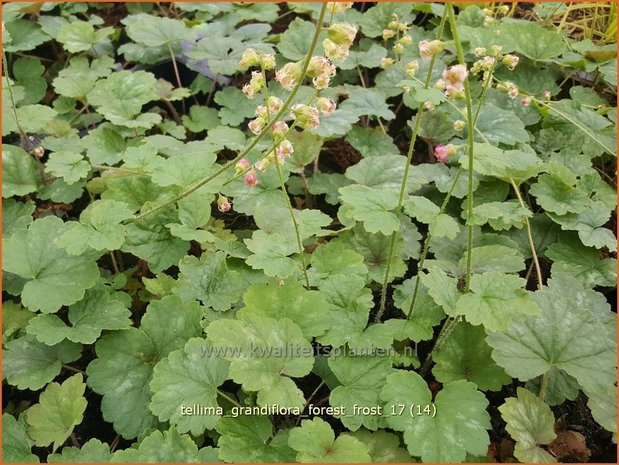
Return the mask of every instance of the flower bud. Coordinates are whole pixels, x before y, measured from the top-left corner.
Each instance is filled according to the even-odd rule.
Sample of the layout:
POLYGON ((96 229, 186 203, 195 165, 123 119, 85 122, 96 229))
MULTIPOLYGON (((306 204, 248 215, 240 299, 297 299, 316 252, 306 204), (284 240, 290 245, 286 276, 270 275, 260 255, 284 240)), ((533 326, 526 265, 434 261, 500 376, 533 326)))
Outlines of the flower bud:
POLYGON ((402 54, 404 50, 404 45, 403 45, 400 43, 396 43, 392 48, 395 54, 402 54))
POLYGON ((328 28, 327 33, 329 39, 336 44, 345 46, 350 47, 353 43, 357 34, 357 29, 353 25, 345 23, 337 23, 328 28))
POLYGON ((271 155, 270 153, 267 157, 257 161, 254 165, 257 171, 263 172, 267 169, 271 162, 271 158, 273 158, 269 156, 271 155))
POLYGON ((409 35, 403 35, 398 41, 398 43, 400 43, 405 46, 407 46, 411 44, 412 42, 412 37, 409 35))
POLYGON ((408 31, 409 27, 406 23, 402 22, 399 22, 398 25, 398 29, 400 32, 404 32, 404 33, 408 31))
POLYGON ((385 69, 391 67, 395 62, 396 61, 392 58, 384 57, 386 58, 382 58, 381 61, 380 66, 385 69))
POLYGON ((433 87, 435 89, 440 90, 444 90, 446 86, 445 81, 442 80, 442 79, 438 79, 440 80, 437 80, 433 87))
MULTIPOLYGON (((397 21, 397 20, 393 20, 389 22, 387 27, 392 30, 396 30, 399 28, 399 24, 397 21)), ((397 19, 397 15, 394 14, 394 17, 397 19)))
POLYGON ((474 50, 475 55, 478 57, 484 57, 487 53, 487 52, 486 48, 482 47, 476 47, 474 50))
POLYGON ((434 152, 435 156, 440 163, 445 163, 448 157, 453 155, 457 153, 457 149, 454 145, 450 144, 444 145, 445 144, 440 144, 435 147, 434 152))
POLYGON ((443 51, 445 45, 442 41, 438 40, 434 40, 430 41, 426 40, 423 40, 418 43, 419 48, 419 53, 421 57, 425 59, 430 58, 434 56, 443 51))
POLYGON ((323 115, 328 116, 334 112, 336 108, 336 103, 334 99, 330 98, 323 97, 319 97, 316 104, 318 109, 323 115))
POLYGON ((245 186, 250 187, 254 187, 259 183, 258 178, 256 173, 253 169, 244 175, 244 182, 245 186))
POLYGON ((273 55, 269 54, 263 54, 261 58, 261 65, 264 70, 271 70, 275 68, 276 64, 275 58, 273 55))
POLYGON ((248 169, 251 165, 251 163, 245 158, 240 159, 235 165, 235 175, 237 175, 242 172, 248 169))
POLYGON ((241 68, 246 69, 253 66, 258 66, 260 63, 260 54, 250 47, 243 52, 239 65, 241 68))
POLYGON ((428 111, 432 111, 435 109, 435 105, 430 101, 426 101, 424 104, 424 108, 428 111))
POLYGON ((280 137, 286 134, 289 129, 289 127, 287 123, 283 121, 279 120, 274 123, 272 127, 272 131, 275 136, 279 136, 280 137))
POLYGON ((517 56, 508 54, 503 57, 502 62, 504 64, 511 70, 514 70, 517 65, 519 61, 519 57, 517 56))
POLYGON ((32 151, 33 155, 38 159, 42 158, 43 157, 45 153, 45 148, 44 150, 43 146, 36 146, 32 151))
POLYGON ((268 99, 267 105, 269 110, 272 114, 274 114, 280 111, 283 106, 283 101, 279 98, 274 96, 270 96, 268 99))
POLYGON ((491 25, 495 23, 495 19, 494 18, 490 16, 486 16, 483 21, 483 25, 486 26, 487 26, 491 25))
POLYGON ((293 89, 295 85, 301 77, 302 73, 302 64, 299 62, 292 62, 286 64, 276 72, 275 78, 280 84, 283 88, 289 91, 293 89))
POLYGON ((247 98, 252 99, 255 97, 256 93, 250 83, 246 83, 242 88, 242 91, 247 98))
POLYGON ((509 11, 510 7, 506 5, 501 5, 498 9, 499 14, 506 15, 509 11))
POLYGON ((385 41, 386 40, 393 38, 396 34, 395 31, 394 31, 390 29, 384 29, 382 32, 382 37, 385 41))
POLYGON ((416 72, 419 68, 419 64, 417 60, 415 60, 408 63, 405 69, 406 74, 408 77, 412 78, 414 77, 416 72))
POLYGON ((502 46, 496 45, 492 45, 490 48, 490 55, 497 57, 501 54, 502 50, 502 46))
POLYGON ((458 131, 463 129, 466 127, 466 123, 462 120, 456 120, 453 124, 453 126, 454 130, 458 131))
POLYGON ((545 90, 543 93, 543 97, 548 100, 551 98, 551 92, 549 90, 545 90))
POLYGON ((267 108, 263 105, 257 105, 255 111, 255 115, 259 118, 263 119, 264 120, 268 118, 268 113, 267 108))
POLYGON ((226 196, 219 195, 218 199, 217 200, 217 206, 219 211, 223 213, 225 213, 232 209, 232 204, 226 196))
POLYGON ((531 104, 532 100, 530 97, 523 97, 520 102, 523 107, 527 107, 531 104))
POLYGON ((301 104, 296 104, 291 107, 292 115, 293 119, 297 120, 300 126, 307 129, 307 128, 314 129, 318 127, 320 123, 319 117, 319 113, 318 109, 312 106, 305 105, 301 104))

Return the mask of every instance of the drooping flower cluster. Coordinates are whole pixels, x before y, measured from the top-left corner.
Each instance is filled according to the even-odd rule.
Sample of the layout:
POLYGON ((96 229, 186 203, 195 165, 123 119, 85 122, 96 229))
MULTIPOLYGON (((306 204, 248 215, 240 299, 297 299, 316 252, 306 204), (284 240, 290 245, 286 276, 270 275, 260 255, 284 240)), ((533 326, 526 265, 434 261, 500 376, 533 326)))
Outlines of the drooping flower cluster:
POLYGON ((519 94, 519 90, 517 86, 512 82, 507 81, 497 84, 497 90, 504 92, 506 92, 512 99, 516 98, 519 94))

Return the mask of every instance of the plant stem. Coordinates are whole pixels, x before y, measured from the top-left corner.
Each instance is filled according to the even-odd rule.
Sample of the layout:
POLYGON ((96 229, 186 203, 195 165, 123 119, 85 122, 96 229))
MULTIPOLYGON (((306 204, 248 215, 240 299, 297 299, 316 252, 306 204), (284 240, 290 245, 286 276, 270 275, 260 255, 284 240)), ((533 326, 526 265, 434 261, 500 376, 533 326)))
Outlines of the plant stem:
MULTIPOLYGON (((180 74, 178 68, 176 60, 174 53, 170 44, 168 42, 167 47, 169 51, 173 66, 175 76, 177 83, 178 88, 182 88, 182 83, 180 78, 180 74)), ((186 113, 186 109, 184 99, 182 99, 181 102, 183 114, 186 113)), ((179 124, 181 123, 176 123, 179 124)))
MULTIPOLYGON (((400 220, 401 212, 405 194, 414 148, 419 130, 424 108, 424 104, 419 104, 416 115, 413 130, 407 154, 407 158, 404 172, 400 188, 398 202, 395 213, 398 220, 400 220)), ((375 319, 376 324, 380 321, 385 310, 387 289, 395 247, 396 239, 398 231, 394 231, 390 236, 389 251, 385 273, 381 289, 380 307, 375 319)), ((429 66, 424 84, 424 88, 428 88, 432 77, 432 73, 437 56, 433 56, 429 66)), ((445 15, 442 16, 437 35, 440 40, 445 24, 445 15)))
POLYGON ((234 405, 238 407, 242 407, 242 405, 237 401, 222 391, 218 389, 217 390, 217 394, 221 397, 227 400, 234 405))
MULTIPOLYGON (((470 292, 470 283, 472 272, 473 226, 471 222, 473 206, 473 171, 474 149, 474 131, 475 123, 472 112, 472 102, 468 77, 464 79, 464 91, 466 103, 467 133, 468 161, 467 204, 467 252, 465 286, 465 293, 470 292)), ((421 370, 422 375, 427 373, 432 360, 433 353, 440 350, 443 345, 455 328, 463 318, 459 316, 455 318, 448 318, 445 322, 437 340, 433 348, 427 357, 421 370)), ((453 37, 454 44, 459 63, 465 65, 464 54, 458 32, 456 22, 454 10, 452 3, 447 3, 446 8, 453 37)))
MULTIPOLYGON (((299 79, 299 81, 292 90, 282 107, 272 119, 267 123, 265 127, 239 155, 225 164, 213 174, 206 177, 190 188, 167 201, 151 209, 125 221, 123 224, 126 224, 141 220, 148 216, 153 214, 174 204, 197 190, 220 175, 233 166, 250 152, 270 130, 275 122, 286 112, 303 83, 303 79, 299 79)), ((327 3, 323 3, 314 36, 304 62, 302 70, 302 76, 306 75, 312 55, 317 45, 325 15, 327 3)))
POLYGON ((4 71, 4 75, 7 85, 11 102, 11 107, 18 131, 23 139, 24 143, 28 141, 27 136, 20 124, 18 116, 16 110, 16 106, 13 92, 12 87, 9 76, 7 60, 5 52, 3 50, 2 54, 2 58, 4 71))
POLYGON ((87 373, 84 371, 65 364, 63 364, 62 367, 71 371, 82 374, 83 376, 87 376, 87 373))

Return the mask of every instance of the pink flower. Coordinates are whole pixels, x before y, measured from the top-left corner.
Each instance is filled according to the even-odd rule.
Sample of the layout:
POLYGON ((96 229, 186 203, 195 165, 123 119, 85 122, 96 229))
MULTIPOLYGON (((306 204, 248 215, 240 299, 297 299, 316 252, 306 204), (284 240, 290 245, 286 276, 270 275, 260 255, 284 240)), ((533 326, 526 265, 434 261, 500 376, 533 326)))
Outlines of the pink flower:
POLYGON ((456 95, 463 91, 464 85, 463 87, 464 81, 468 75, 466 65, 459 64, 445 69, 442 74, 443 81, 445 82, 446 88, 445 92, 448 97, 456 95))
POLYGON ((262 130, 264 123, 262 119, 260 118, 256 118, 256 119, 249 122, 248 126, 252 133, 256 135, 258 135, 262 130))
POLYGON ((440 163, 445 163, 448 157, 456 153, 457 150, 455 146, 451 144, 438 144, 434 150, 434 154, 437 159, 440 163))
POLYGON ((232 204, 229 200, 229 199, 224 196, 220 195, 217 201, 217 206, 219 211, 223 213, 225 213, 231 210, 232 206, 232 204))
POLYGON ((245 174, 244 179, 244 184, 248 187, 254 187, 259 183, 258 178, 256 172, 252 170, 245 174))
POLYGON ((274 123, 272 127, 272 131, 274 135, 279 136, 283 136, 288 131, 289 127, 287 123, 283 121, 279 120, 274 123))
POLYGON ((312 79, 312 82, 314 86, 317 90, 322 90, 327 89, 330 83, 330 79, 328 75, 324 73, 312 79))

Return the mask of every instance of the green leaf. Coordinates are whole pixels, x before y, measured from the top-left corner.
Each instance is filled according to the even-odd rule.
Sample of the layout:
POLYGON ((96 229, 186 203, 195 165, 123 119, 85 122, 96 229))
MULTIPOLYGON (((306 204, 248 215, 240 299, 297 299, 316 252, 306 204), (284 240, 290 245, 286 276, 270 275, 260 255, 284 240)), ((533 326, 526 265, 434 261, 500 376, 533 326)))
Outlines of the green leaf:
POLYGON ((290 171, 298 173, 303 173, 306 165, 312 163, 319 155, 324 141, 319 137, 307 131, 300 132, 298 131, 292 131, 288 136, 288 140, 293 144, 295 151, 285 165, 290 171))
POLYGON ((341 243, 331 241, 316 248, 310 259, 314 275, 319 279, 325 279, 331 276, 341 274, 348 276, 355 275, 365 276, 367 273, 367 268, 363 263, 364 257, 358 253, 346 247, 341 243))
POLYGON ((295 458, 295 451, 288 446, 288 433, 282 430, 275 433, 271 422, 267 416, 242 415, 237 418, 221 418, 215 428, 221 435, 218 441, 219 451, 219 458, 223 461, 231 463, 280 462, 293 462, 295 458))
POLYGON ((51 153, 46 164, 46 171, 58 177, 62 177, 67 184, 72 184, 87 176, 90 170, 90 164, 84 160, 82 155, 65 151, 51 153))
MULTIPOLYGON (((127 235, 126 240, 122 247, 122 251, 131 253, 148 262, 150 270, 157 273, 177 264, 186 253, 189 247, 189 243, 173 236, 165 225, 172 223, 177 220, 177 215, 171 210, 167 209, 139 221, 133 222, 126 226, 127 235)), ((149 208, 148 203, 145 209, 149 208)))
POLYGON ((381 91, 373 89, 358 88, 349 92, 349 97, 340 105, 340 109, 345 110, 350 110, 359 116, 367 115, 389 120, 395 118, 395 114, 389 109, 389 106, 386 102, 386 97, 381 91))
POLYGON ((17 233, 25 232, 33 220, 32 215, 36 207, 33 201, 29 200, 25 202, 19 202, 11 198, 2 201, 2 231, 3 237, 8 237, 17 233))
POLYGON ((59 245, 67 250, 71 255, 79 255, 90 248, 96 250, 119 250, 125 240, 126 229, 122 222, 127 219, 132 217, 132 212, 125 203, 109 200, 99 200, 90 204, 80 215, 80 222, 68 222, 67 230, 59 239, 59 245))
POLYGON ((538 181, 529 188, 529 192, 535 197, 538 204, 547 211, 560 215, 564 215, 568 213, 581 213, 588 207, 588 198, 586 193, 573 185, 566 182, 558 176, 554 174, 544 174, 538 177, 538 181))
POLYGON ((298 264, 288 256, 298 251, 297 245, 291 241, 287 240, 280 234, 267 234, 260 230, 253 232, 252 238, 244 241, 248 248, 253 254, 247 258, 246 263, 254 269, 262 269, 267 276, 276 276, 282 278, 288 277, 295 273, 298 269, 298 264))
POLYGON ((158 17, 151 14, 136 14, 123 19, 122 23, 126 26, 125 30, 130 39, 140 44, 150 47, 158 47, 171 45, 184 39, 189 40, 191 37, 191 31, 182 20, 175 19, 164 17, 158 17))
POLYGON ((86 149, 86 155, 90 162, 94 164, 105 164, 112 165, 119 162, 123 156, 126 148, 125 139, 115 127, 109 124, 104 123, 94 130, 90 131, 88 135, 81 139, 82 146, 86 149))
POLYGON ((2 333, 5 342, 14 339, 23 335, 29 322, 36 314, 24 308, 19 304, 10 301, 2 302, 2 333))
POLYGON ((178 296, 168 296, 159 301, 151 302, 141 321, 140 329, 132 328, 115 332, 100 338, 96 345, 97 358, 90 363, 87 369, 89 388, 103 396, 101 410, 106 421, 113 423, 116 431, 127 439, 134 438, 143 433, 146 428, 156 426, 155 417, 150 413, 149 406, 151 395, 149 388, 154 366, 174 350, 182 348, 190 338, 199 336, 202 332, 200 321, 203 315, 201 308, 195 303, 183 304, 178 296), (126 405, 131 405, 133 409, 127 409, 126 405))
POLYGON ((5 25, 6 31, 10 36, 12 40, 9 44, 3 44, 3 49, 8 53, 29 51, 50 40, 50 38, 41 28, 36 22, 21 18, 9 21, 5 25))
POLYGON ((414 17, 411 13, 411 5, 392 2, 384 2, 372 7, 365 12, 359 24, 363 33, 366 37, 375 38, 381 36, 383 30, 388 26, 389 22, 393 20, 393 14, 397 14, 400 21, 408 22, 414 17))
POLYGON ((532 315, 539 315, 539 309, 535 303, 531 301, 530 294, 523 288, 525 280, 516 276, 492 271, 487 273, 473 275, 470 282, 471 293, 466 294, 459 297, 454 309, 454 314, 464 316, 468 322, 474 325, 483 325, 488 331, 504 331, 509 327, 512 320, 532 315))
POLYGON ((343 70, 349 70, 354 69, 359 66, 365 68, 376 68, 380 66, 381 60, 387 56, 387 50, 373 41, 365 39, 360 40, 359 49, 351 50, 347 59, 337 66, 343 70))
POLYGON ((361 254, 364 258, 364 263, 368 269, 368 278, 377 282, 382 282, 384 278, 388 261, 391 256, 389 280, 394 278, 403 276, 406 271, 406 266, 401 257, 403 253, 403 241, 401 235, 396 235, 396 239, 394 247, 394 253, 390 255, 390 237, 382 234, 372 234, 368 232, 359 224, 349 232, 341 235, 343 243, 348 247, 361 254))
POLYGON ((397 216, 391 211, 396 209, 398 202, 398 191, 389 189, 376 189, 362 185, 353 185, 340 188, 340 192, 343 205, 349 208, 350 215, 357 221, 363 221, 365 229, 371 233, 381 232, 383 234, 387 235, 398 230, 400 226, 397 216))
POLYGON ((153 118, 153 114, 140 114, 144 105, 154 100, 159 100, 159 95, 156 90, 156 80, 153 74, 143 71, 119 71, 98 82, 96 86, 87 95, 88 102, 96 108, 98 112, 114 124, 135 128, 140 127, 150 128, 154 124, 159 121, 161 117, 153 118))
POLYGON ((207 429, 213 429, 219 417, 215 415, 184 415, 184 408, 191 407, 198 404, 204 408, 218 407, 217 398, 217 388, 227 380, 229 363, 216 355, 208 355, 210 343, 204 339, 194 338, 188 341, 183 348, 172 352, 163 360, 154 367, 153 378, 150 384, 150 388, 153 394, 149 409, 163 422, 168 421, 182 433, 190 432, 194 435, 200 435, 207 429))
POLYGON ((219 126, 210 130, 209 129, 205 142, 211 145, 214 151, 217 151, 226 148, 231 150, 240 151, 245 148, 245 134, 240 130, 236 128, 232 128, 225 126, 219 126))
POLYGON ((189 130, 195 133, 197 133, 215 128, 215 127, 220 126, 221 122, 218 116, 218 112, 216 109, 198 105, 194 105, 190 107, 188 115, 183 115, 181 119, 183 124, 189 130))
MULTIPOLYGON (((361 185, 378 189, 391 189, 399 191, 404 174, 406 165, 406 158, 400 155, 384 155, 379 157, 366 158, 346 170, 345 176, 349 179, 361 185)), ((407 183, 407 187, 410 192, 418 190, 420 186, 412 185, 417 183, 410 174, 407 183)))
POLYGON ((329 424, 320 418, 315 418, 311 420, 303 420, 300 426, 290 431, 288 444, 297 452, 296 460, 302 463, 323 462, 336 463, 341 462, 348 463, 357 462, 366 463, 371 462, 367 446, 357 439, 349 435, 342 435, 336 439, 334 433, 329 424))
POLYGON ((388 357, 372 355, 362 356, 355 354, 347 354, 329 359, 329 366, 337 378, 342 384, 331 391, 329 401, 332 406, 344 406, 345 414, 333 416, 340 419, 345 426, 352 431, 356 431, 362 426, 373 431, 385 426, 384 419, 375 413, 365 415, 353 410, 355 405, 359 407, 374 407, 380 404, 379 394, 385 383, 385 378, 394 372, 391 361, 388 357))
POLYGON ((246 315, 259 316, 277 319, 285 318, 295 322, 301 329, 304 336, 308 339, 322 335, 332 324, 332 318, 329 314, 329 308, 327 302, 320 292, 307 290, 295 280, 289 279, 283 283, 274 281, 267 283, 257 283, 249 287, 243 298, 245 305, 237 314, 238 318, 246 315))
POLYGON ((390 428, 402 432, 410 454, 421 459, 425 462, 463 462, 467 454, 482 456, 486 454, 489 441, 487 430, 491 428, 490 417, 486 410, 488 402, 482 393, 477 390, 475 384, 462 380, 445 384, 432 403, 432 394, 423 378, 415 372, 404 372, 400 371, 387 376, 385 387, 381 391, 381 399, 386 402, 384 412, 393 412, 397 414, 387 416, 387 423, 390 428), (435 409, 435 415, 411 416, 409 409, 415 410, 418 405, 422 410, 429 405, 431 413, 435 409), (399 414, 401 404, 406 408, 399 414), (466 418, 466 421, 460 421, 461 418, 466 418))
POLYGON ((602 390, 614 383, 615 375, 616 341, 614 331, 615 319, 605 298, 594 291, 584 289, 576 279, 558 275, 549 280, 549 287, 537 292, 533 296, 533 300, 542 310, 541 314, 522 321, 514 320, 506 332, 489 333, 487 342, 493 349, 492 357, 511 376, 523 381, 532 379, 545 373, 555 366, 576 379, 581 386, 595 392, 602 390))
POLYGON ((2 415, 2 458, 4 463, 39 463, 39 458, 35 455, 31 453, 32 441, 28 436, 26 430, 26 426, 23 421, 19 421, 7 412, 2 415))
POLYGON ((36 133, 41 130, 57 116, 57 111, 47 106, 38 104, 19 106, 13 113, 12 109, 10 112, 3 111, 2 128, 2 136, 14 133, 18 133, 19 129, 15 121, 15 112, 21 128, 26 133, 36 133))
POLYGON ((318 288, 329 305, 329 320, 339 322, 329 325, 324 335, 319 338, 320 344, 329 345, 335 348, 340 347, 347 343, 352 347, 357 345, 382 347, 391 345, 392 338, 387 338, 385 342, 381 336, 376 340, 372 339, 372 334, 363 334, 368 322, 369 312, 373 304, 371 291, 365 287, 365 279, 361 276, 338 274, 329 277, 319 283, 318 288))
POLYGON ((583 246, 580 241, 571 235, 560 235, 559 242, 551 245, 546 249, 545 256, 553 261, 552 270, 552 274, 567 274, 576 278, 586 287, 591 288, 596 286, 613 287, 617 281, 617 263, 615 258, 607 258, 601 259, 599 251, 594 248, 583 246))
MULTIPOLYGON (((253 214, 255 223, 264 233, 271 234, 278 234, 284 237, 286 242, 292 243, 296 243, 296 231, 290 215, 290 210, 286 207, 274 206, 270 204, 257 206, 253 214)), ((322 236, 327 234, 322 228, 329 225, 332 221, 330 217, 317 210, 311 209, 297 210, 293 210, 300 238, 302 240, 315 236, 322 236)))
POLYGON ((33 58, 18 58, 13 64, 13 74, 18 85, 24 86, 25 97, 20 102, 21 105, 38 103, 45 95, 47 88, 47 81, 42 76, 45 71, 45 67, 41 63, 39 59, 33 58))
POLYGON ((452 277, 439 268, 431 268, 428 274, 421 274, 421 281, 428 291, 428 293, 437 304, 441 306, 446 313, 451 315, 455 313, 455 308, 460 295, 458 291, 458 282, 457 278, 452 277))
POLYGON ((606 247, 612 252, 616 251, 616 238, 611 230, 603 227, 609 221, 611 214, 611 210, 605 206, 601 201, 585 201, 584 205, 588 204, 588 208, 579 213, 570 213, 560 216, 548 213, 549 215, 556 223, 560 224, 562 230, 573 230, 578 231, 578 235, 580 239, 585 246, 590 246, 599 249, 606 247))
POLYGON ((64 48, 71 53, 77 53, 87 51, 94 47, 98 43, 114 32, 113 27, 106 27, 101 29, 95 30, 92 24, 82 21, 74 21, 62 26, 57 35, 56 40, 64 45, 64 48))
POLYGON ((260 102, 257 99, 253 100, 248 99, 241 90, 234 87, 228 87, 217 92, 214 97, 215 102, 222 107, 219 111, 219 117, 222 124, 232 126, 238 126, 243 123, 245 119, 253 117, 256 109, 256 105, 260 102))
POLYGON ((362 157, 370 157, 390 155, 401 155, 398 147, 394 144, 393 140, 389 135, 385 134, 378 128, 368 128, 357 126, 353 126, 351 130, 346 135, 345 140, 361 153, 362 157))
POLYGON ((78 343, 91 344, 97 340, 103 330, 119 330, 131 327, 131 312, 127 308, 121 297, 111 296, 107 290, 101 287, 96 287, 86 291, 83 299, 69 307, 68 318, 72 326, 67 326, 57 315, 39 315, 30 321, 26 332, 35 336, 39 341, 49 345, 57 344, 65 339, 78 343))
POLYGON ((346 436, 350 436, 357 439, 367 446, 372 463, 411 463, 413 459, 404 448, 400 447, 400 438, 395 434, 384 431, 371 432, 363 429, 350 433, 345 433, 346 436))
POLYGON ((538 61, 546 61, 557 57, 565 51, 566 47, 565 40, 560 33, 553 29, 551 30, 545 29, 535 22, 521 20, 513 22, 502 24, 502 33, 514 37, 515 50, 532 59, 538 61))
MULTIPOLYGON (((88 58, 81 56, 76 56, 71 58, 69 66, 59 71, 58 77, 54 79, 52 83, 56 92, 60 95, 72 98, 83 98, 92 90, 99 78, 106 77, 111 74, 114 64, 114 60, 110 57, 103 57, 96 59, 89 63, 88 58)), ((94 133, 91 130, 90 134, 94 133)))
POLYGON ((617 395, 615 387, 613 385, 604 391, 592 393, 588 393, 589 398, 587 404, 595 421, 599 423, 602 427, 608 431, 615 433, 615 438, 616 440, 617 424, 617 415, 616 411, 617 401, 617 395))
POLYGON ((232 305, 240 300, 243 287, 243 281, 241 276, 238 272, 228 270, 225 252, 204 252, 200 258, 189 256, 184 257, 179 263, 180 273, 176 292, 184 301, 199 300, 206 306, 212 307, 215 311, 225 311, 230 309, 232 305))
POLYGON ((118 451, 113 454, 111 462, 142 463, 180 463, 199 462, 198 451, 197 447, 189 435, 181 435, 176 429, 172 428, 163 432, 156 430, 142 440, 137 447, 118 451))
POLYGON ((35 192, 41 183, 41 176, 36 163, 32 156, 19 147, 7 144, 3 144, 2 151, 2 194, 4 198, 15 196, 20 196, 35 192))
POLYGON ((91 439, 83 444, 81 448, 73 447, 64 447, 60 454, 50 454, 47 458, 47 462, 52 463, 110 463, 111 455, 109 446, 105 443, 103 443, 97 439, 91 439))
POLYGON ((45 313, 55 313, 61 306, 73 304, 83 297, 85 290, 93 286, 99 276, 97 264, 87 255, 71 256, 58 246, 58 239, 67 229, 65 222, 54 216, 49 216, 35 221, 30 225, 26 234, 3 239, 3 270, 17 275, 27 280, 21 295, 23 304, 31 310, 40 310, 45 313))
POLYGON ((516 442, 514 453, 514 457, 523 462, 555 462, 556 458, 538 446, 545 444, 550 444, 556 437, 554 426, 555 418, 549 406, 529 391, 519 387, 517 391, 517 398, 507 398, 504 404, 499 407, 503 420, 507 423, 506 430, 516 442))
POLYGON ((37 446, 46 446, 53 443, 53 452, 70 436, 75 426, 81 423, 87 404, 84 394, 86 387, 81 374, 77 374, 64 381, 61 385, 57 383, 50 383, 39 397, 39 403, 29 408, 27 412, 28 432, 37 446))
POLYGON ((515 227, 519 229, 523 227, 526 219, 532 217, 533 213, 527 208, 522 206, 516 201, 508 201, 506 202, 490 202, 484 203, 473 208, 473 215, 471 223, 475 225, 483 225, 487 223, 494 229, 498 231, 506 230, 515 227))
POLYGON ((437 381, 445 384, 456 380, 463 379, 475 383, 481 391, 500 391, 503 385, 510 383, 511 379, 501 367, 497 366, 491 356, 491 349, 485 341, 485 333, 483 328, 479 326, 474 326, 464 323, 456 327, 440 350, 432 356, 436 364, 432 371, 437 381))
POLYGON ((353 124, 359 121, 360 116, 357 110, 351 106, 336 109, 331 115, 320 117, 320 126, 316 129, 312 129, 311 132, 325 139, 335 136, 345 136, 351 129, 353 124))
POLYGON ((249 391, 258 391, 257 404, 264 405, 276 403, 283 407, 302 407, 304 403, 303 393, 298 389, 291 377, 303 377, 311 371, 314 359, 311 345, 304 337, 300 328, 290 320, 286 319, 277 320, 247 313, 238 316, 239 320, 220 320, 212 322, 206 329, 209 340, 213 341, 213 346, 223 351, 222 356, 231 362, 230 369, 230 377, 249 391))
POLYGON ((339 204, 339 188, 351 183, 343 174, 337 173, 326 173, 318 172, 308 179, 308 189, 311 194, 318 195, 325 194, 325 200, 328 204, 333 205, 339 204))
POLYGON ((429 233, 434 237, 443 237, 454 238, 460 233, 460 226, 456 220, 450 216, 444 213, 440 213, 440 208, 431 201, 424 197, 416 196, 411 196, 404 205, 404 209, 407 214, 415 218, 421 222, 429 225, 429 233))
POLYGON ((530 140, 528 132, 525 130, 523 122, 512 112, 500 108, 490 104, 484 104, 479 114, 476 125, 475 140, 481 142, 485 142, 491 144, 503 144, 512 146, 518 143, 525 143, 530 140))
POLYGON ((40 389, 55 378, 61 372, 62 364, 77 360, 81 355, 81 346, 67 341, 51 346, 40 343, 30 336, 25 336, 5 343, 5 349, 3 353, 3 377, 7 379, 8 383, 17 387, 22 390, 26 389, 35 390, 40 389))
MULTIPOLYGON (((300 18, 295 18, 288 26, 285 32, 280 36, 280 40, 277 46, 280 53, 287 59, 291 61, 295 61, 302 60, 305 56, 310 48, 311 43, 315 30, 315 26, 311 21, 307 21, 300 18)), ((319 44, 315 51, 314 49, 314 54, 322 54, 322 48, 319 44)), ((321 39, 318 44, 322 43, 321 39)))

